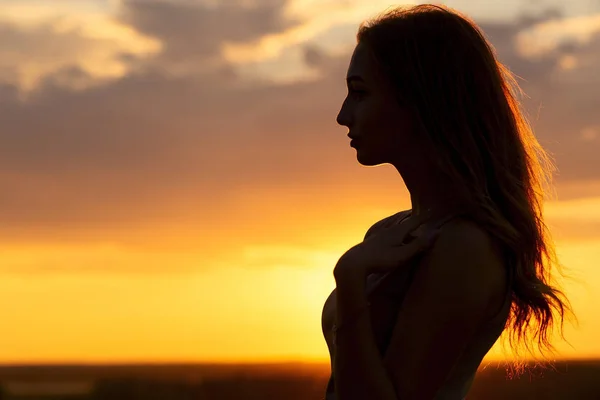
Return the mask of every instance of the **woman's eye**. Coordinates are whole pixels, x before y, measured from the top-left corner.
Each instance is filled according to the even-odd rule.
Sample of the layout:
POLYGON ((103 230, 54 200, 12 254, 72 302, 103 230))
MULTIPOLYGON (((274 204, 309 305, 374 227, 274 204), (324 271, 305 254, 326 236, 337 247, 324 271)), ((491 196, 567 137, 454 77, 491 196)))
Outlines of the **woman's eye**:
POLYGON ((358 89, 351 89, 349 90, 351 94, 357 97, 363 97, 366 93, 366 91, 358 89))

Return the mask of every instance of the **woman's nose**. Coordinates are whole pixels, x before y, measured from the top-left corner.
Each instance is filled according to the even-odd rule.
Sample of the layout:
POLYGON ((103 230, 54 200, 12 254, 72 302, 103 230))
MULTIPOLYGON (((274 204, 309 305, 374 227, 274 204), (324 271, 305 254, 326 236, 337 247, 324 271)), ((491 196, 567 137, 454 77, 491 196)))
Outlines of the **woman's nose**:
POLYGON ((344 126, 349 127, 350 123, 347 108, 345 107, 346 103, 344 102, 341 109, 338 114, 336 120, 336 122, 340 125, 344 126))
POLYGON ((341 115, 341 113, 339 113, 336 119, 337 124, 344 126, 345 124, 343 122, 341 115))

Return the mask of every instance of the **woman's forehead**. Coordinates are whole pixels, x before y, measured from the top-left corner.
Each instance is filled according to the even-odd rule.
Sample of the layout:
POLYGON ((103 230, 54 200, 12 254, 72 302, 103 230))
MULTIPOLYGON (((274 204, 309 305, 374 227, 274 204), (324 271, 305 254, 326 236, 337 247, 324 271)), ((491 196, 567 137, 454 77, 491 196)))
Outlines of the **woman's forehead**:
POLYGON ((352 55, 350 63, 348 70, 347 77, 357 76, 361 78, 366 82, 372 81, 374 77, 372 61, 369 53, 364 45, 359 44, 355 49, 352 55))
POLYGON ((365 44, 359 43, 356 47, 352 55, 347 75, 347 78, 358 76, 367 84, 374 86, 386 85, 387 81, 378 68, 373 54, 365 44))

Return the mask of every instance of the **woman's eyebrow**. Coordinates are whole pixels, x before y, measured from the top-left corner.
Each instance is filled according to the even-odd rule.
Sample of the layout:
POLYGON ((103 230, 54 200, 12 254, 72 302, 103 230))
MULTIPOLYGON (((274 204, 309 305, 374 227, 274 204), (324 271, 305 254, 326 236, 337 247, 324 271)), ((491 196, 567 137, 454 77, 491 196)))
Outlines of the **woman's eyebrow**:
POLYGON ((350 76, 346 79, 347 83, 348 84, 349 84, 353 81, 357 81, 365 83, 364 79, 361 77, 357 75, 354 75, 350 76))

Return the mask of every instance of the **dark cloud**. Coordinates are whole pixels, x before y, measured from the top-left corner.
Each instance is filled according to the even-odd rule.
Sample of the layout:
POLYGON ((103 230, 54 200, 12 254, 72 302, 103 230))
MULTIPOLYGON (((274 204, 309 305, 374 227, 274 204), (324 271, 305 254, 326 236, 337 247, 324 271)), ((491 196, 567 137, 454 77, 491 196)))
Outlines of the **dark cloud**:
MULTIPOLYGON (((280 18, 282 2, 265 3, 249 10, 230 6, 211 9, 154 2, 129 2, 120 18, 144 33, 160 39, 166 47, 163 54, 148 62, 152 69, 141 66, 122 79, 83 91, 68 91, 59 84, 62 79, 87 79, 84 72, 70 68, 46 79, 28 102, 20 102, 13 86, 0 86, 0 187, 0 234, 4 242, 39 233, 40 239, 85 237, 84 231, 106 236, 133 227, 151 227, 161 223, 176 223, 208 229, 227 222, 239 193, 267 188, 312 185, 332 185, 378 178, 356 164, 345 137, 345 129, 335 125, 335 118, 345 94, 344 78, 349 56, 335 57, 308 47, 305 54, 308 64, 320 68, 323 76, 315 82, 283 85, 241 85, 232 68, 225 63, 193 76, 185 75, 176 77, 168 73, 169 66, 190 61, 199 65, 217 56, 219 47, 225 40, 250 41, 267 33, 285 29, 291 23, 280 18)), ((600 100, 600 84, 593 74, 600 62, 577 71, 556 71, 556 64, 565 53, 584 58, 600 50, 599 40, 567 49, 563 48, 534 61, 522 58, 514 50, 515 34, 535 22, 524 20, 508 24, 482 25, 499 52, 500 59, 524 79, 523 86, 531 97, 525 103, 531 114, 540 116, 533 121, 541 140, 556 154, 562 179, 599 178, 600 162, 595 155, 599 141, 584 142, 577 137, 582 128, 600 123, 594 104, 600 100)), ((264 204, 277 203, 277 198, 265 198, 264 204)))
POLYGON ((586 141, 581 138, 581 131, 588 127, 600 127, 600 116, 597 111, 597 105, 600 101, 600 82, 597 77, 597 71, 600 67, 600 35, 596 35, 588 44, 567 43, 537 58, 525 58, 516 51, 516 38, 518 33, 548 19, 556 19, 562 17, 559 11, 551 10, 538 17, 524 17, 511 24, 482 24, 482 28, 498 52, 499 59, 517 76, 517 81, 526 94, 522 101, 523 106, 541 143, 555 156, 560 172, 557 178, 557 182, 578 179, 599 179, 600 163, 596 154, 600 145, 600 140, 586 141), (587 65, 580 65, 571 70, 560 70, 560 60, 566 56, 571 56, 576 59, 587 60, 594 59, 587 65))
POLYGON ((190 69, 202 67, 209 60, 218 60, 223 42, 250 42, 266 34, 284 31, 295 22, 284 20, 281 14, 287 0, 259 0, 250 7, 243 7, 237 1, 220 3, 218 7, 205 6, 195 3, 186 3, 155 1, 137 1, 125 0, 119 16, 120 20, 130 25, 140 32, 159 39, 164 44, 164 50, 157 60, 158 67, 186 67, 190 69))
POLYGON ((313 46, 307 46, 304 50, 304 56, 306 64, 313 67, 322 67, 324 60, 325 56, 324 56, 323 52, 313 46))

